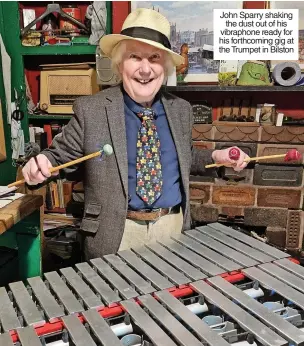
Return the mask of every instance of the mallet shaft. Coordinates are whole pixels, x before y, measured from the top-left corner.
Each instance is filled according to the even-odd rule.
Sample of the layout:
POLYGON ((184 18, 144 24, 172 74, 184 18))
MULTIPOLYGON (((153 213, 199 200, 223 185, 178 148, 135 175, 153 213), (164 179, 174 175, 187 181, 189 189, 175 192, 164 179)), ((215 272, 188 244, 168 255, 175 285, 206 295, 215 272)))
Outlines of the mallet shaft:
MULTIPOLYGON (((269 159, 281 158, 286 156, 286 152, 285 154, 269 155, 268 156, 254 157, 248 158, 244 160, 245 162, 256 161, 262 160, 269 159)), ((206 165, 205 168, 209 168, 220 167, 226 165, 223 163, 216 163, 214 164, 206 165)), ((230 163, 225 164, 228 165, 232 166, 232 164, 230 163)))
MULTIPOLYGON (((60 170, 61 169, 74 165, 87 160, 101 155, 101 151, 97 151, 99 152, 92 153, 80 158, 74 160, 64 164, 54 167, 50 168, 49 172, 52 173, 60 170)), ((25 180, 23 179, 21 180, 20 180, 10 184, 7 186, 8 188, 21 185, 21 184, 25 183, 25 180)))
POLYGON ((80 158, 74 160, 67 163, 63 164, 59 166, 53 167, 50 169, 50 173, 52 173, 64 168, 74 165, 87 160, 101 155, 101 151, 97 151, 99 152, 92 153, 80 158))

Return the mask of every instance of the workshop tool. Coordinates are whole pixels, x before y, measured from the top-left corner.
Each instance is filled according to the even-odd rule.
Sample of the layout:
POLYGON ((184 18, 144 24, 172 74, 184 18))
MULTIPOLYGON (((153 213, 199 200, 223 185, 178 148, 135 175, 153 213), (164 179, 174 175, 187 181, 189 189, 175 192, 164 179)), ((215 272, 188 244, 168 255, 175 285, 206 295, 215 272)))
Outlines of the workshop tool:
MULTIPOLYGON (((280 158, 284 158, 284 162, 296 161, 300 160, 302 157, 301 153, 297 150, 295 149, 291 149, 284 154, 271 155, 256 157, 250 157, 245 159, 244 162, 258 161, 263 160, 273 159, 280 158)), ((240 156, 240 152, 238 148, 237 148, 232 147, 229 151, 229 158, 235 161, 237 161, 238 160, 240 156)), ((205 168, 211 168, 225 166, 233 166, 233 163, 228 162, 230 163, 217 163, 206 165, 205 168)))
POLYGON ((14 89, 15 95, 15 105, 16 109, 12 112, 12 118, 17 121, 22 121, 24 118, 24 113, 20 108, 21 103, 23 102, 25 98, 23 94, 19 97, 16 89, 14 89))
MULTIPOLYGON (((69 162, 55 167, 52 167, 48 172, 53 173, 68 167, 82 162, 99 156, 102 158, 102 157, 104 153, 107 157, 113 153, 113 149, 111 145, 107 144, 105 145, 104 145, 102 149, 94 153, 89 154, 85 156, 69 162)), ((17 181, 8 185, 8 188, 21 185, 21 184, 26 183, 24 179, 17 181)))

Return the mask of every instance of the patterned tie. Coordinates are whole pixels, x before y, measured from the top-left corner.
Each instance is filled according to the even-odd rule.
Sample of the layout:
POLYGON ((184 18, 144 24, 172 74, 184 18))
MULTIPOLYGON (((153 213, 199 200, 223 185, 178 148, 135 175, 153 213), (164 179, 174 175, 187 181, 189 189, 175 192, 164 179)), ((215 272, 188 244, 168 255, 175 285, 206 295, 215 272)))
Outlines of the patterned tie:
POLYGON ((154 113, 152 109, 148 108, 137 114, 141 120, 142 124, 138 132, 137 145, 137 184, 136 191, 143 201, 150 205, 152 204, 160 197, 162 189, 162 174, 160 156, 160 142, 154 121, 154 113))

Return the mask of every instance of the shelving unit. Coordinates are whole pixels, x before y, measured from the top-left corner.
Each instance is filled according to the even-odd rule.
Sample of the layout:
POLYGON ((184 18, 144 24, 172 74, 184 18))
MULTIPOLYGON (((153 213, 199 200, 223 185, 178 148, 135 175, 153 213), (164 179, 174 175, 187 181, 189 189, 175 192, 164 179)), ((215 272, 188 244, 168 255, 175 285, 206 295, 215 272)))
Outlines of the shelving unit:
POLYGON ((63 46, 55 45, 53 46, 44 46, 30 47, 26 47, 22 46, 21 49, 21 53, 23 56, 30 55, 91 55, 95 54, 96 49, 96 45, 73 45, 67 46, 69 45, 63 46))
MULTIPOLYGON (((21 1, 4 1, 0 3, 0 32, 7 52, 11 59, 11 90, 17 89, 18 95, 25 95, 26 86, 25 79, 26 74, 33 97, 35 105, 39 100, 39 86, 40 64, 84 62, 95 62, 95 56, 96 46, 92 45, 83 45, 79 44, 63 45, 35 46, 31 47, 22 45, 20 31, 22 27, 23 23, 21 16, 22 9, 35 9, 36 17, 44 12, 47 5, 50 1, 35 2, 21 1)), ((49 123, 55 121, 65 124, 71 117, 71 115, 61 114, 29 114, 27 108, 27 102, 24 96, 19 107, 25 115, 21 123, 24 134, 25 143, 29 142, 29 123, 40 126, 44 123, 49 123)), ((16 176, 16 168, 13 164, 11 159, 7 159, 6 161, 1 163, 1 168, 0 185, 4 185, 14 180, 16 176)), ((4 127, 6 138, 7 158, 12 157, 10 138, 10 126, 6 123, 5 103, 1 105, 4 110, 4 127)), ((112 32, 112 4, 109 0, 107 3, 107 33, 112 32)), ((83 22, 86 8, 92 2, 88 1, 73 1, 81 10, 83 22)), ((13 91, 11 97, 12 103, 14 100, 14 92, 13 91)), ((68 1, 61 5, 67 5, 68 1)))
POLYGON ((29 120, 70 120, 72 117, 72 115, 65 115, 55 114, 57 115, 52 114, 40 115, 35 115, 29 114, 28 117, 29 120))
POLYGON ((304 92, 304 86, 294 86, 290 87, 276 86, 230 86, 208 85, 179 85, 175 86, 167 86, 163 88, 169 92, 304 92))

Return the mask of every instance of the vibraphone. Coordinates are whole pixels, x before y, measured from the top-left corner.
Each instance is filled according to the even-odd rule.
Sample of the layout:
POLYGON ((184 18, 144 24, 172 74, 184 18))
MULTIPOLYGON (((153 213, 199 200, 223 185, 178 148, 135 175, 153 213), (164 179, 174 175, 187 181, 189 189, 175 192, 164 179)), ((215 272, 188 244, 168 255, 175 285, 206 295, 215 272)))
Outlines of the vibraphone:
POLYGON ((275 346, 292 345, 304 345, 304 268, 294 262, 288 254, 231 228, 215 223, 188 231, 165 242, 150 244, 140 248, 123 251, 92 260, 88 263, 79 263, 73 268, 64 268, 57 272, 45 273, 43 278, 38 277, 28 278, 27 283, 15 282, 0 288, 0 346, 69 346, 114 346, 118 345, 133 346, 169 346, 174 345, 193 346, 200 345, 219 346, 232 345, 236 346, 261 345, 275 346))

